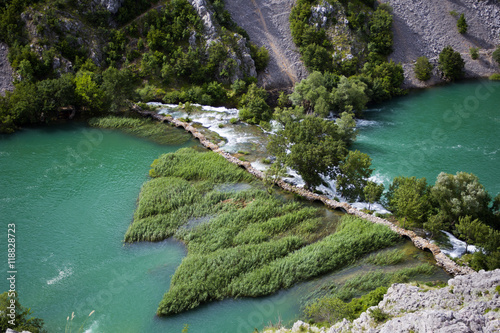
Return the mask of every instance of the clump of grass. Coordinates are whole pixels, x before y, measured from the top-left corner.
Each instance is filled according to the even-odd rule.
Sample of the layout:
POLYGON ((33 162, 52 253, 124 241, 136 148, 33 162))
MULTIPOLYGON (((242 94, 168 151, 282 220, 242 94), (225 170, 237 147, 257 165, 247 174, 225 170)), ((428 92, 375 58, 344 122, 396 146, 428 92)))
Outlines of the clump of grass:
POLYGON ((405 260, 404 259, 405 254, 403 250, 396 249, 392 249, 394 250, 381 252, 371 255, 366 259, 366 262, 375 265, 384 266, 395 265, 405 260))
POLYGON ((414 278, 421 275, 430 275, 435 271, 435 267, 429 264, 422 264, 414 267, 403 268, 391 273, 388 273, 381 270, 378 270, 358 275, 341 285, 337 285, 333 283, 324 286, 309 295, 305 299, 305 305, 310 303, 319 298, 327 296, 330 297, 335 297, 347 302, 356 297, 359 297, 369 292, 381 287, 388 287, 394 283, 408 283, 414 278))
POLYGON ((108 116, 109 117, 97 118, 93 118, 89 120, 89 125, 95 127, 107 129, 114 129, 119 130, 137 137, 144 138, 160 144, 180 145, 188 142, 192 137, 184 131, 150 119, 140 118, 128 118, 124 117, 108 116))
POLYGON ((254 177, 239 167, 230 163, 221 156, 215 153, 207 151, 202 153, 190 148, 183 148, 174 153, 162 155, 152 166, 156 177, 179 177, 189 181, 203 180, 210 181, 214 183, 249 182, 253 181, 254 177))
POLYGON ((247 155, 251 154, 247 151, 239 150, 238 150, 238 154, 247 155))
POLYGON ((496 74, 492 74, 489 78, 489 80, 494 81, 500 81, 500 73, 494 73, 496 74))

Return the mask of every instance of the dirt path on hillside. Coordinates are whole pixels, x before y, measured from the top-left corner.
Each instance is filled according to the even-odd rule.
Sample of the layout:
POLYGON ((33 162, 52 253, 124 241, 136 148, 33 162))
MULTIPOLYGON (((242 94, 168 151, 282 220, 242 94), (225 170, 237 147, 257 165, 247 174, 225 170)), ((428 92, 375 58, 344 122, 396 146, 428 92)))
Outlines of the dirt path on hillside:
POLYGON ((307 72, 300 59, 300 55, 292 39, 289 27, 289 16, 294 0, 226 0, 225 3, 227 9, 231 14, 234 21, 248 32, 252 42, 259 46, 263 45, 268 49, 270 56, 270 61, 267 69, 264 74, 259 75, 259 84, 269 89, 291 87, 296 82, 307 76, 307 72))
POLYGON ((498 65, 492 61, 491 54, 500 41, 499 37, 500 31, 500 3, 495 0, 484 0, 480 1, 474 0, 381 0, 390 3, 393 8, 394 23, 393 27, 394 35, 394 52, 389 57, 396 62, 401 62, 405 70, 405 87, 422 87, 442 81, 436 70, 430 82, 422 83, 416 79, 413 72, 413 64, 419 56, 426 56, 436 65, 440 51, 448 44, 461 53, 465 63, 466 77, 484 77, 500 71, 498 65), (449 14, 452 10, 459 14, 464 13, 468 26, 467 34, 460 35, 456 25, 458 17, 449 14), (469 52, 470 47, 479 47, 480 58, 472 61, 469 52))
POLYGON ((6 91, 12 91, 14 87, 12 82, 13 80, 13 72, 7 57, 8 52, 8 48, 6 44, 0 42, 0 95, 4 96, 6 91))

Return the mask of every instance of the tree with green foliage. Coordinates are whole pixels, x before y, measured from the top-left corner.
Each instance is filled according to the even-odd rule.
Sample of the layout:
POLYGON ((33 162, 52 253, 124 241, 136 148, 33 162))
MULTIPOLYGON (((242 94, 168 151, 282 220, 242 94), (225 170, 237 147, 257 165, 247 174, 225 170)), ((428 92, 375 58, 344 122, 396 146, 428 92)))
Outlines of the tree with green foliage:
POLYGON ((271 153, 284 161, 285 165, 297 171, 304 181, 307 189, 322 184, 322 179, 320 175, 333 176, 336 168, 344 158, 347 151, 346 144, 342 139, 337 126, 334 122, 310 115, 306 115, 302 120, 286 121, 284 128, 271 137, 268 148, 271 153))
POLYGON ((363 110, 366 108, 366 104, 369 100, 367 93, 367 85, 359 79, 351 77, 347 79, 345 76, 341 76, 337 87, 333 89, 332 94, 333 104, 335 109, 340 112, 348 111, 354 111, 357 115, 361 115, 363 110))
POLYGON ((250 46, 251 56, 254 60, 256 69, 257 71, 261 71, 265 69, 267 66, 269 62, 270 58, 269 52, 264 45, 259 48, 255 45, 251 43, 249 44, 250 46))
POLYGON ((110 112, 116 112, 118 111, 127 105, 127 100, 133 97, 134 89, 134 78, 132 72, 127 69, 119 70, 110 66, 108 69, 103 72, 101 88, 105 96, 110 112))
POLYGON ((369 50, 378 53, 382 55, 388 55, 392 52, 393 40, 392 24, 393 20, 391 13, 387 9, 387 7, 379 6, 373 14, 371 19, 369 23, 370 34, 369 38, 370 42, 368 46, 369 50))
POLYGON ((457 25, 458 31, 460 34, 464 34, 467 32, 468 26, 467 21, 466 23, 465 15, 462 13, 459 18, 457 22, 457 25))
POLYGON ((332 57, 331 52, 324 47, 315 43, 306 46, 302 48, 302 59, 305 65, 309 71, 319 71, 321 72, 332 71, 333 69, 332 57))
POLYGON ((79 104, 90 114, 96 114, 100 113, 104 110, 105 100, 105 94, 96 81, 95 74, 91 72, 84 71, 80 71, 76 74, 75 81, 75 91, 76 95, 79 100, 79 104))
POLYGON ((400 63, 397 64, 392 60, 388 62, 374 63, 366 63, 363 70, 363 74, 368 76, 365 80, 362 75, 359 79, 366 83, 369 89, 366 90, 366 94, 375 102, 381 102, 389 99, 392 97, 402 95, 406 93, 400 88, 404 80, 404 71, 400 63))
POLYGON ((32 312, 30 308, 23 307, 19 302, 16 292, 5 292, 0 295, 0 331, 6 332, 8 328, 21 332, 22 331, 28 331, 34 333, 42 333, 46 332, 43 328, 44 322, 41 318, 32 317, 32 312), (14 307, 14 312, 13 316, 10 316, 11 312, 10 307, 14 307))
POLYGON ((239 115, 240 119, 249 123, 257 124, 261 121, 269 121, 272 115, 272 111, 266 102, 267 94, 264 88, 257 87, 256 83, 252 83, 249 87, 247 93, 243 95, 240 101, 240 110, 239 115))
POLYGON ((462 78, 464 75, 464 69, 465 63, 461 56, 459 52, 453 50, 452 46, 446 46, 439 55, 439 61, 438 59, 440 69, 443 73, 446 78, 453 81, 462 78))
POLYGON ((354 114, 351 112, 343 112, 340 116, 340 118, 337 118, 335 122, 337 124, 339 133, 344 141, 349 146, 354 142, 358 133, 356 129, 356 122, 354 118, 354 114))
POLYGON ((466 253, 468 253, 468 244, 472 244, 479 243, 483 244, 488 236, 489 232, 489 227, 485 225, 478 219, 472 220, 471 216, 469 215, 463 217, 459 217, 458 223, 454 224, 460 238, 466 242, 466 253))
POLYGON ((339 173, 337 176, 336 188, 341 194, 345 198, 350 202, 357 200, 363 197, 364 193, 364 189, 368 182, 368 179, 374 170, 370 168, 371 164, 371 158, 366 154, 357 150, 355 151, 350 151, 344 160, 339 164, 339 173))
POLYGON ((383 193, 384 189, 384 185, 382 184, 378 184, 372 181, 368 181, 366 185, 363 189, 363 194, 365 199, 369 204, 368 210, 369 208, 370 210, 372 204, 375 202, 379 201, 383 193))
POLYGON ((306 79, 304 79, 295 86, 294 91, 289 97, 293 104, 302 106, 307 113, 311 113, 313 112, 324 117, 328 116, 332 106, 330 92, 327 88, 327 83, 324 75, 317 71, 315 71, 309 75, 306 79))
POLYGON ((430 79, 432 74, 433 66, 429 61, 427 57, 423 56, 418 58, 417 59, 417 60, 414 67, 414 72, 418 80, 422 81, 426 81, 430 79))
POLYGON ((407 177, 400 176, 395 178, 390 186, 386 195, 389 209, 399 218, 403 218, 403 228, 406 228, 406 222, 408 222, 412 225, 419 225, 424 222, 431 207, 429 200, 429 188, 425 178, 407 177))
POLYGON ((439 214, 441 214, 446 222, 453 224, 457 223, 460 217, 469 216, 474 219, 481 219, 486 218, 489 214, 489 209, 490 197, 484 186, 480 183, 478 177, 473 174, 458 171, 456 175, 453 175, 442 172, 438 175, 435 185, 431 189, 432 196, 439 206, 439 214))

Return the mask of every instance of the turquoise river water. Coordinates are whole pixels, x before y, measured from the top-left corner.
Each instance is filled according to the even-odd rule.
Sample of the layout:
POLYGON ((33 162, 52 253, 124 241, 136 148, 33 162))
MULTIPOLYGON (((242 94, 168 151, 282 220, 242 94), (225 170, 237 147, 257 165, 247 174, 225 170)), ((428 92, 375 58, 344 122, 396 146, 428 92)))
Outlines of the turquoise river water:
POLYGON ((409 176, 426 177, 428 183, 433 185, 440 171, 455 174, 458 170, 475 174, 493 197, 500 191, 500 82, 486 81, 475 81, 437 87, 411 93, 407 96, 395 99, 365 113, 365 120, 361 121, 360 134, 354 147, 372 156, 376 177, 388 186, 393 178, 400 175, 409 176))
MULTIPOLYGON (((71 331, 76 332, 84 323, 84 332, 181 332, 185 324, 189 324, 189 332, 251 332, 281 318, 285 324, 301 317, 299 300, 328 279, 340 281, 374 268, 364 265, 352 267, 265 298, 229 300, 211 303, 174 317, 160 318, 155 316, 157 305, 169 286, 171 277, 185 255, 184 245, 174 241, 125 245, 121 242, 132 217, 140 187, 148 178, 149 164, 161 154, 177 150, 180 146, 162 146, 116 132, 91 129, 81 125, 74 124, 58 127, 28 129, 10 136, 0 136, 0 249, 5 249, 1 266, 4 278, 0 278, 0 291, 8 290, 7 273, 7 224, 16 224, 16 287, 22 304, 32 308, 35 316, 44 318, 48 332, 64 332, 68 318, 74 312, 71 331)), ((485 87, 476 82, 418 92, 386 104, 380 110, 368 112, 362 128, 358 148, 372 155, 379 176, 389 179, 401 171, 434 179, 440 170, 451 172, 461 170, 476 173, 491 193, 499 192, 497 151, 500 147, 498 131, 500 85, 492 83, 485 87), (453 113, 446 113, 455 101, 466 103, 475 102, 468 95, 483 94, 490 88, 495 89, 489 98, 478 99, 480 106, 467 117, 464 111, 454 121, 453 113), (438 128, 446 132, 447 141, 439 136, 430 147, 436 156, 427 153, 426 141, 438 128), (423 162, 410 154, 422 150, 423 162), (438 152, 441 146, 447 154, 438 152)), ((410 265, 432 261, 430 254, 415 249, 410 242, 398 245, 407 251, 410 265)), ((432 279, 447 279, 443 271, 438 271, 432 279)), ((193 140, 182 146, 196 145, 193 140)))

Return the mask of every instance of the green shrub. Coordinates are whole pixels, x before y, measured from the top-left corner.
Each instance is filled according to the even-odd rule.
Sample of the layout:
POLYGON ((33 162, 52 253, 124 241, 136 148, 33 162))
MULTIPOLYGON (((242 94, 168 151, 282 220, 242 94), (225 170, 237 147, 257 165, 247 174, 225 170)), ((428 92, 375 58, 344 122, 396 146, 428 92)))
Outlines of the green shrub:
POLYGON ((454 80, 462 78, 464 74, 464 66, 465 64, 459 52, 453 50, 452 46, 446 46, 439 55, 439 67, 442 71, 445 76, 446 77, 451 80, 454 80))
POLYGON ((250 44, 250 53, 252 58, 254 59, 255 63, 256 70, 259 72, 263 70, 267 67, 268 64, 270 59, 269 52, 263 45, 259 49, 255 44, 251 43, 250 44))
POLYGON ((493 60, 495 60, 500 66, 500 45, 499 48, 498 46, 494 52, 493 52, 492 56, 493 60))
POLYGON ((375 308, 370 310, 370 314, 375 321, 380 323, 386 321, 389 317, 389 315, 381 310, 381 309, 377 307, 375 308))
POLYGON ((471 59, 476 60, 479 58, 479 48, 477 48, 471 47, 469 50, 471 57, 471 59))
POLYGON ((418 58, 417 59, 414 69, 415 74, 417 78, 421 81, 426 81, 430 79, 431 77, 433 67, 431 63, 429 61, 427 57, 423 56, 418 58))
POLYGON ((500 81, 500 74, 498 73, 494 73, 496 74, 492 74, 489 78, 489 80, 496 81, 500 81))
POLYGON ((464 34, 467 32, 468 26, 468 25, 465 18, 464 14, 462 13, 459 18, 457 22, 457 27, 460 34, 464 34))

